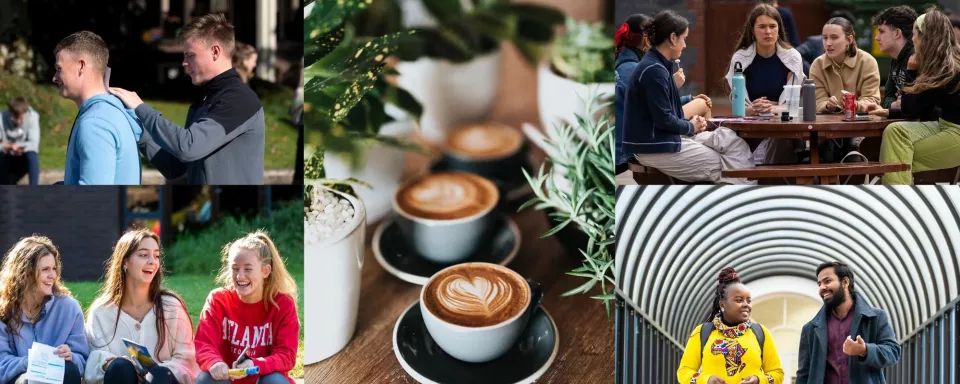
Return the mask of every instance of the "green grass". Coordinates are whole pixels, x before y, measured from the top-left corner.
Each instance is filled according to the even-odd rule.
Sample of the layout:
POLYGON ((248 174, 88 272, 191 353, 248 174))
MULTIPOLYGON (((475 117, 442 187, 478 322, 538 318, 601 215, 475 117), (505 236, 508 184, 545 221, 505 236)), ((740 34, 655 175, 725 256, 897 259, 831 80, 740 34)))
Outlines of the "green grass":
POLYGON ((182 234, 165 250, 167 267, 173 274, 212 274, 221 267, 220 254, 222 247, 230 241, 256 229, 263 228, 268 231, 291 273, 303 273, 303 247, 302 200, 274 204, 272 217, 268 218, 262 214, 252 219, 227 217, 201 231, 182 234))
MULTIPOLYGON (((38 85, 28 80, 6 74, 0 73, 0 110, 5 109, 8 102, 17 96, 23 96, 40 115, 41 135, 39 158, 41 169, 53 169, 62 170, 65 164, 66 150, 72 125, 77 113, 77 107, 73 102, 60 97, 53 85, 38 85)), ((289 122, 289 106, 293 94, 292 90, 284 90, 261 99, 264 108, 266 129, 265 156, 265 169, 290 168, 294 166, 298 129, 289 122)), ((145 102, 161 112, 169 120, 179 125, 185 124, 189 103, 154 100, 145 100, 145 102)), ((144 166, 149 168, 149 163, 144 161, 144 166)))
MULTIPOLYGON (((199 321, 199 316, 209 292, 218 287, 214 280, 214 275, 178 275, 165 277, 165 287, 178 293, 183 298, 194 325, 194 332, 199 321)), ((73 296, 80 302, 85 314, 103 283, 99 281, 87 281, 85 282, 65 282, 66 286, 70 289, 73 296)), ((297 281, 299 291, 298 300, 298 315, 301 323, 299 347, 296 367, 291 372, 291 377, 300 378, 304 377, 303 364, 303 334, 304 330, 303 317, 303 288, 304 278, 303 271, 292 274, 297 281)))

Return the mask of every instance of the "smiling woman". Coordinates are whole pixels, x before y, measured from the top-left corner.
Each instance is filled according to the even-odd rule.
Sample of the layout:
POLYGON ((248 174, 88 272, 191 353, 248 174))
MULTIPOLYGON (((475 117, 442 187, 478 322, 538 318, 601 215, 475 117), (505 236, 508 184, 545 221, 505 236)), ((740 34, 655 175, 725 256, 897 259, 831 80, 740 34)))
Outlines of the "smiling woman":
POLYGON ((40 236, 32 236, 21 239, 6 254, 0 274, 0 382, 9 383, 16 381, 27 373, 28 353, 35 343, 43 344, 54 348, 54 354, 65 359, 64 384, 79 384, 88 353, 87 341, 83 328, 83 315, 79 304, 60 281, 61 264, 58 250, 48 238, 40 236))
POLYGON ((92 348, 85 372, 86 383, 136 382, 141 368, 125 357, 128 353, 125 340, 130 340, 147 348, 157 365, 142 368, 154 376, 152 383, 189 383, 194 381, 199 372, 194 356, 193 327, 185 304, 178 294, 164 288, 164 271, 162 266, 159 236, 147 230, 141 229, 126 232, 118 241, 111 257, 107 262, 106 281, 98 297, 88 311, 86 330, 92 348), (142 328, 154 332, 141 332, 142 328))

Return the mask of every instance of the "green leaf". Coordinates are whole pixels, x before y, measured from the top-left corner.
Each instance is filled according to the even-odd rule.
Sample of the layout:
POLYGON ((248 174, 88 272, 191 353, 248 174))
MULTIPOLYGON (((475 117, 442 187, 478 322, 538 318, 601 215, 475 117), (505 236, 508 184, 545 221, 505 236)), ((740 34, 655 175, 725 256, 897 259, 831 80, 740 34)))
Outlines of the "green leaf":
POLYGON ((569 224, 572 222, 569 219, 565 221, 556 226, 541 236, 541 238, 546 238, 551 236, 555 234, 564 228, 569 224))
POLYGON ((377 83, 377 88, 383 100, 395 105, 414 117, 417 121, 422 116, 423 108, 421 104, 407 91, 380 79, 377 83))
POLYGON ((459 16, 462 12, 461 6, 459 0, 426 0, 422 3, 428 10, 441 24, 455 17, 459 16))
POLYGON ((368 4, 366 0, 339 0, 335 1, 322 1, 313 3, 313 6, 305 10, 304 19, 304 41, 312 41, 317 38, 340 26, 349 17, 365 9, 368 4))
POLYGON ((614 293, 610 293, 608 294, 592 296, 591 298, 601 300, 614 300, 616 297, 614 293))
POLYGON ((587 292, 595 286, 597 282, 596 280, 590 280, 578 287, 566 292, 560 295, 562 297, 566 297, 571 296, 576 294, 585 293, 587 292))

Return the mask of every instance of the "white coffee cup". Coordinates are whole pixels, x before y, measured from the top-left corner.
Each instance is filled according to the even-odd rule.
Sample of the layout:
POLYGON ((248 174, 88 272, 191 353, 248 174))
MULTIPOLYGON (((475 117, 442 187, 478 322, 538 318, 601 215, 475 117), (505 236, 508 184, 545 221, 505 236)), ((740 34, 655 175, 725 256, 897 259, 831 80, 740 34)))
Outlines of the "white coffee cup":
POLYGON ((459 360, 472 363, 479 363, 488 362, 501 356, 509 350, 516 342, 526 327, 530 316, 539 306, 542 298, 542 291, 539 284, 526 280, 522 276, 506 267, 490 263, 478 263, 465 263, 448 267, 434 274, 421 290, 419 306, 427 329, 434 342, 449 355, 459 360), (470 268, 476 266, 484 268, 494 268, 509 274, 525 283, 527 301, 526 306, 515 315, 507 319, 497 323, 485 326, 473 327, 458 325, 442 319, 430 311, 424 300, 426 291, 436 277, 443 275, 448 270, 456 268, 470 268))

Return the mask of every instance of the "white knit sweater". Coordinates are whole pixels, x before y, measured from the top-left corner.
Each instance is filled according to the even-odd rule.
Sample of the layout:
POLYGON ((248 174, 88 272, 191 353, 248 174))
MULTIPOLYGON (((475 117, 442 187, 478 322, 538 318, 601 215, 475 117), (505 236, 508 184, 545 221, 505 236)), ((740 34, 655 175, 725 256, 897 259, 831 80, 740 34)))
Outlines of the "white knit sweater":
POLYGON ((117 322, 118 307, 114 304, 93 307, 87 319, 86 330, 90 351, 85 370, 85 379, 87 384, 102 384, 105 372, 102 367, 107 358, 130 355, 121 339, 126 338, 146 347, 156 362, 170 369, 180 384, 193 384, 200 371, 195 359, 194 335, 189 316, 184 307, 175 299, 164 295, 164 316, 166 323, 166 341, 162 349, 156 353, 159 338, 156 327, 157 319, 153 308, 147 313, 142 322, 138 322, 132 317, 121 311, 117 322), (113 326, 117 324, 115 332, 113 326))
MULTIPOLYGON (((781 61, 794 76, 793 84, 797 85, 801 85, 805 79, 803 68, 803 60, 799 52, 793 48, 786 49, 778 44, 776 54, 781 61)), ((732 82, 734 71, 734 63, 739 62, 745 72, 756 56, 756 43, 754 42, 748 48, 737 50, 732 56, 726 77, 730 89, 732 89, 732 82)), ((778 103, 783 105, 786 101, 786 93, 781 93, 778 103)), ((752 100, 747 91, 746 100, 752 100)))

